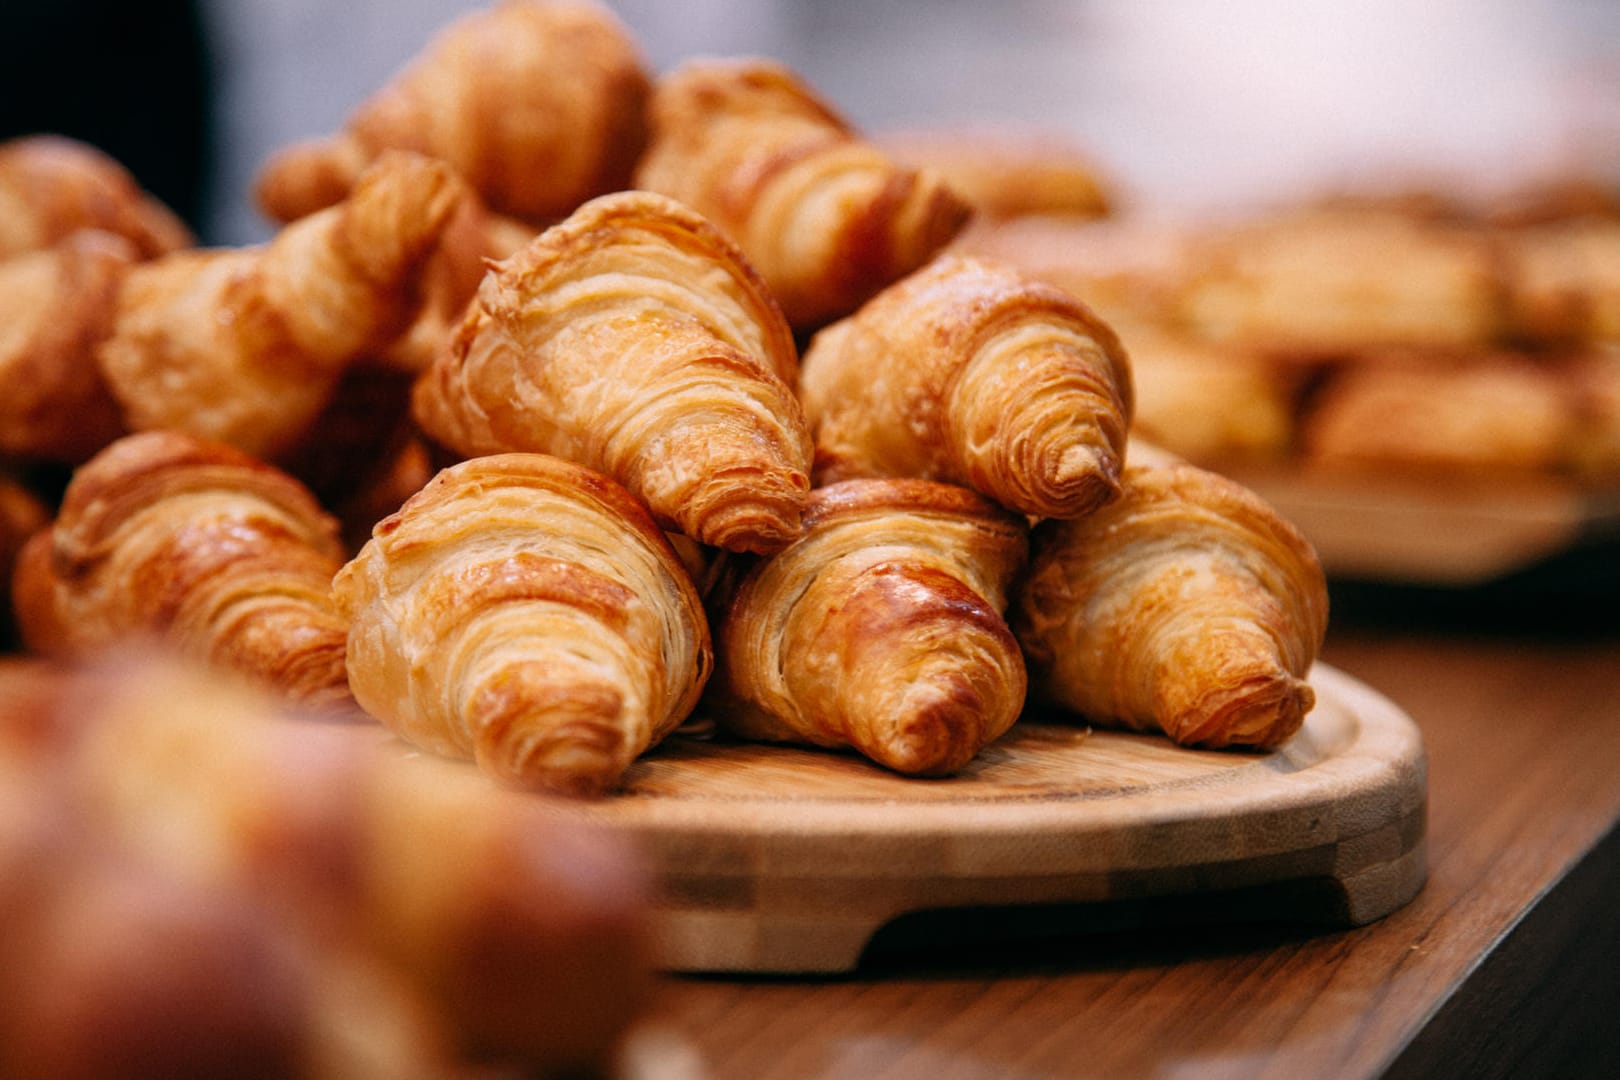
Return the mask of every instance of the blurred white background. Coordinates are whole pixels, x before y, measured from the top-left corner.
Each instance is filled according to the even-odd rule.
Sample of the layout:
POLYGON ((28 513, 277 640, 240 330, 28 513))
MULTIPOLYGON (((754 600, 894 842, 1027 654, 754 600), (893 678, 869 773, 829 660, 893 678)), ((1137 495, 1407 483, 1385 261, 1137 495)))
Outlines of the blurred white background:
MULTIPOLYGON (((1140 0, 609 0, 657 72, 698 54, 766 54, 787 61, 864 130, 956 123, 1038 125, 1065 130, 1092 153, 1121 194, 1134 203, 1177 210, 1232 207, 1336 180, 1373 184, 1410 170, 1487 188, 1574 165, 1620 177, 1620 3, 1604 0, 1358 0, 1303 4, 1287 0, 1233 0, 1220 4, 1140 0)), ((450 19, 483 4, 459 0, 210 0, 208 16, 217 49, 219 158, 205 231, 214 243, 260 240, 268 229, 246 200, 252 176, 273 148, 330 130, 450 19)))

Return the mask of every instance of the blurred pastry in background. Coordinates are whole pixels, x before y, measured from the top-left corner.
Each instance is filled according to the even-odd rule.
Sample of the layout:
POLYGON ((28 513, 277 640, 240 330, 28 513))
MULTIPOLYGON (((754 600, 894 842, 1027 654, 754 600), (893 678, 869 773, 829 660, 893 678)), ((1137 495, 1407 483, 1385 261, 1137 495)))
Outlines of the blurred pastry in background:
POLYGON ((28 135, 0 141, 0 258, 54 246, 79 229, 99 229, 128 239, 139 258, 150 258, 194 245, 194 237, 179 216, 140 187, 124 165, 90 144, 59 135, 28 135))
POLYGON ((1094 158, 1073 138, 1062 131, 1011 127, 932 126, 882 131, 871 136, 876 145, 904 167, 934 172, 973 208, 978 219, 999 220, 1030 215, 1046 215, 1084 220, 1106 216, 1115 211, 1118 195, 1094 158))
POLYGON ((407 150, 442 159, 458 172, 492 210, 542 225, 567 215, 585 200, 629 186, 631 170, 644 144, 650 72, 627 30, 607 7, 587 0, 500 0, 448 24, 401 70, 353 111, 342 131, 323 139, 283 148, 265 164, 256 182, 257 203, 274 220, 285 223, 342 200, 370 163, 388 149, 407 150))
POLYGON ((657 81, 651 102, 649 144, 634 173, 636 185, 671 197, 695 209, 729 236, 758 270, 796 331, 805 332, 848 314, 881 289, 926 263, 967 222, 971 208, 934 173, 903 167, 865 137, 786 65, 767 59, 690 59, 657 81))

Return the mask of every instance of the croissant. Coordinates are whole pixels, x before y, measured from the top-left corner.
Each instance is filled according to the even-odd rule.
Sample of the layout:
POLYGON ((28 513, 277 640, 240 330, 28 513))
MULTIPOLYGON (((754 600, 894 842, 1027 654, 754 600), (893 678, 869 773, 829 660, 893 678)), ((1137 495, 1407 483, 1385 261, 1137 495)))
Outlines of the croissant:
POLYGON ((635 175, 636 186, 664 193, 693 207, 733 238, 759 270, 795 329, 808 330, 851 312, 876 291, 926 262, 966 223, 971 211, 935 174, 900 167, 823 102, 789 69, 772 61, 702 59, 689 61, 657 82, 650 107, 651 136, 635 175))
POLYGON ((335 525, 304 487, 282 472, 229 448, 175 432, 148 432, 124 437, 106 448, 73 474, 54 525, 19 556, 14 587, 23 640, 35 651, 87 656, 125 638, 151 635, 167 640, 186 654, 252 676, 311 706, 332 706, 349 701, 344 656, 347 627, 330 602, 329 581, 344 560, 335 525))
POLYGON ((1134 399, 1127 357, 1113 331, 1070 295, 994 262, 943 254, 926 267, 885 290, 854 315, 818 332, 803 358, 800 391, 815 439, 815 482, 827 483, 858 476, 917 476, 971 487, 1007 507, 1033 516, 1071 518, 1087 513, 1116 495, 1134 399))
POLYGON ((375 529, 371 540, 336 577, 332 590, 340 611, 352 621, 347 655, 351 684, 362 707, 409 742, 446 756, 470 758, 503 782, 576 794, 598 794, 614 787, 632 760, 686 719, 708 678, 713 656, 702 603, 684 566, 643 507, 618 484, 581 466, 542 454, 501 454, 472 459, 446 469, 375 529))
POLYGON ((740 574, 716 629, 718 664, 713 697, 719 722, 744 737, 853 749, 901 774, 932 776, 954 773, 1016 720, 1024 701, 1027 675, 1017 642, 1003 619, 1007 592, 1027 553, 1026 522, 971 491, 922 479, 851 480, 813 491, 802 538, 740 574))
POLYGON ((80 229, 97 229, 121 236, 132 244, 139 258, 150 258, 191 246, 195 242, 188 228, 170 209, 141 190, 135 180, 120 163, 89 144, 58 135, 30 135, 0 142, 0 258, 52 247, 80 229))
POLYGON ((111 333, 114 304, 120 286, 138 255, 121 236, 87 229, 66 238, 55 247, 14 256, 0 261, 0 381, 0 453, 31 461, 77 464, 125 431, 120 412, 97 367, 94 348, 111 333))
POLYGON ((658 521, 704 543, 734 550, 770 551, 796 536, 809 481, 812 445, 796 395, 797 355, 790 331, 765 287, 735 247, 697 214, 667 198, 646 192, 625 192, 594 199, 488 274, 448 346, 417 385, 412 411, 427 436, 462 455, 523 451, 559 455, 611 476, 646 501, 658 521))
MULTIPOLYGON (((314 724, 247 685, 161 655, 121 653, 69 674, 54 693, 27 695, 31 713, 13 712, 9 681, 0 680, 0 806, 4 806, 7 744, 28 748, 22 771, 66 811, 77 831, 175 888, 234 902, 237 914, 318 955, 280 958, 315 963, 316 986, 279 989, 306 992, 303 1002, 275 994, 268 1003, 309 1050, 297 1070, 272 1075, 487 1076, 494 1065, 515 1066, 511 1075, 597 1075, 647 995, 644 885, 620 840, 561 817, 545 802, 496 789, 474 770, 405 753, 395 739, 371 724, 314 724), (454 1057, 460 1069, 429 1069, 454 1057)), ((183 989, 199 958, 185 954, 153 955, 128 942, 153 965, 142 981, 183 989)), ((243 977, 287 975, 253 966, 254 956, 226 953, 243 977)), ((80 937, 111 929, 80 923, 80 937)), ((231 1068, 205 1075, 243 1075, 231 1068)))
POLYGON ((626 187, 646 137, 645 105, 651 83, 644 62, 622 23, 605 7, 594 3, 502 0, 489 8, 462 17, 439 32, 413 60, 351 113, 343 131, 324 139, 285 148, 267 163, 256 182, 256 199, 269 216, 285 223, 334 203, 346 195, 365 166, 388 148, 410 150, 445 160, 497 211, 541 223, 564 216, 588 198, 626 187))
POLYGON ((1309 543, 1255 494, 1235 482, 1189 464, 1137 465, 1127 470, 1121 498, 1082 520, 1040 522, 1032 534, 1030 568, 1013 601, 1012 622, 1030 664, 1031 694, 1100 723, 1163 732, 1181 745, 1275 747, 1294 735, 1315 699, 1305 678, 1324 640, 1328 603, 1323 571, 1309 543))
POLYGON ((125 279, 111 336, 100 347, 99 360, 108 383, 133 430, 172 428, 229 444, 260 458, 276 459, 299 440, 328 401, 345 368, 398 336, 418 313, 418 275, 465 190, 444 164, 401 153, 382 157, 344 203, 285 227, 265 246, 176 253, 135 267, 125 279))

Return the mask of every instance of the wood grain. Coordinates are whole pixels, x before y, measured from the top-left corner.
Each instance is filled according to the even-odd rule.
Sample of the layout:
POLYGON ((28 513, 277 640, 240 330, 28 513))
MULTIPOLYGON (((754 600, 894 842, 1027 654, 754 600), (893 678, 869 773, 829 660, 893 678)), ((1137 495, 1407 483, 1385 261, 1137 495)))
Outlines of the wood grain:
POLYGON ((589 805, 581 814, 639 842, 660 885, 661 960, 670 970, 788 972, 850 971, 876 931, 900 915, 937 909, 1128 900, 1310 881, 1333 887, 1293 890, 1295 917, 1346 925, 1377 919, 1410 899, 1422 883, 1425 788, 1421 739, 1409 718, 1367 687, 1323 665, 1313 675, 1319 703, 1300 733, 1273 754, 1183 750, 1163 737, 1024 720, 953 778, 925 781, 889 773, 853 755, 716 741, 672 740, 629 770, 621 796, 589 805))
MULTIPOLYGON (((626 1071, 639 1077, 774 1078, 845 1077, 945 1080, 999 1077, 1369 1077, 1381 1075, 1409 1051, 1434 1075, 1478 1075, 1479 1048, 1490 1047, 1501 1075, 1602 1075, 1544 1069, 1614 1050, 1614 1024, 1600 1007, 1616 997, 1614 934, 1584 939, 1590 947, 1611 950, 1570 969, 1518 964, 1505 973, 1489 960, 1509 945, 1539 957, 1550 920, 1536 917, 1575 868, 1615 847, 1612 828, 1620 818, 1620 634, 1596 642, 1458 638, 1385 628, 1373 632, 1333 631, 1326 655, 1330 663, 1380 690, 1415 719, 1429 758, 1428 883, 1412 902, 1365 927, 1328 931, 1287 921, 1207 921, 1195 907, 1174 920, 977 941, 953 936, 870 962, 853 976, 828 979, 667 977, 657 1008, 629 1049, 626 1071), (1486 1004, 1467 995, 1473 979, 1493 978, 1486 1004), (1566 979, 1566 970, 1590 981, 1548 987, 1538 978, 1566 979), (1570 1046, 1594 1047, 1579 1059, 1564 1056, 1570 1046), (1450 1001, 1468 1003, 1460 1021, 1450 1001)), ((1583 888, 1588 917, 1607 918, 1583 888)))

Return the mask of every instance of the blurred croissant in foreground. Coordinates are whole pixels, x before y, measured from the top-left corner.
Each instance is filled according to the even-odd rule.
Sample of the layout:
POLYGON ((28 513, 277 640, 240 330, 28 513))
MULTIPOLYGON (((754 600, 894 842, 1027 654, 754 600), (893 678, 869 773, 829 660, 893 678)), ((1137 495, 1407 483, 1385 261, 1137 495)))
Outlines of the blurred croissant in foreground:
POLYGON ((857 133, 790 70, 772 60, 691 60, 658 82, 650 107, 652 135, 635 174, 636 186, 666 194, 688 204, 732 237, 760 272, 796 330, 808 330, 849 313, 878 290, 926 262, 967 222, 970 208, 934 175, 901 167, 857 133))
POLYGON ((648 192, 624 192, 595 199, 489 272, 447 348, 416 386, 413 414, 429 437, 462 455, 523 451, 557 455, 609 475, 643 499, 660 523, 717 548, 759 551, 778 549, 796 535, 809 481, 811 448, 802 410, 793 390, 799 364, 791 334, 770 294, 737 249, 703 218, 673 200, 648 192))
POLYGON ((192 246, 194 239, 181 219, 155 198, 140 189, 132 175, 121 164, 89 144, 58 135, 31 135, 0 142, 0 258, 50 248, 82 229, 94 229, 114 234, 127 240, 138 258, 150 258, 192 246))
POLYGON ((1013 624, 1029 660, 1033 696, 1072 710, 1095 723, 1162 732, 1184 746, 1273 748, 1294 735, 1315 700, 1306 678, 1322 644, 1329 609, 1325 580, 1314 551, 1295 529, 1248 489, 1219 475, 1185 464, 1132 466, 1119 499, 1082 520, 1041 522, 1033 533, 1030 569, 1013 603, 1013 624))
POLYGON ((1111 329, 1071 296, 997 263, 945 254, 875 297, 854 315, 817 333, 804 357, 800 391, 815 437, 817 483, 863 476, 914 476, 969 486, 1013 510, 1034 516, 1070 518, 1085 514, 1116 496, 1133 405, 1131 374, 1125 352, 1111 329))
POLYGON ((617 841, 558 818, 544 802, 496 790, 470 769, 410 756, 376 726, 310 723, 241 684, 152 653, 125 654, 91 668, 68 671, 15 661, 0 666, 0 903, 10 929, 0 946, 0 1068, 7 1077, 221 1076, 439 1078, 503 1075, 594 1075, 605 1066, 647 991, 645 906, 639 874, 617 841))
POLYGON ((684 565, 639 502, 614 481, 581 466, 537 453, 477 457, 445 470, 373 531, 373 538, 333 581, 335 602, 351 621, 347 665, 356 698, 369 713, 410 742, 448 757, 467 758, 506 783, 584 795, 600 794, 614 788, 631 761, 679 725, 692 710, 709 676, 713 653, 701 601, 684 565))
POLYGON ((714 703, 722 724, 748 738, 852 748, 899 773, 929 776, 953 774, 1015 722, 1025 699, 1026 673, 1018 645, 1003 619, 1007 592, 1028 551, 1025 521, 966 489, 922 480, 850 480, 813 491, 803 538, 744 572, 730 597, 715 604, 724 614, 717 630, 719 657, 714 703))
POLYGON ((344 559, 335 524, 297 480, 231 448, 171 431, 130 435, 110 445, 73 475, 54 526, 35 535, 18 559, 14 594, 24 640, 35 651, 71 656, 90 655, 126 639, 152 636, 165 640, 188 656, 250 676, 311 707, 349 702, 344 655, 347 627, 329 600, 330 580, 344 559))
POLYGON ((288 222, 344 199, 367 164, 389 149, 409 150, 442 159, 463 176, 493 210, 541 224, 561 217, 591 197, 627 187, 632 166, 645 140, 644 108, 650 85, 645 65, 625 29, 605 6, 571 0, 500 0, 489 8, 464 16, 440 31, 418 56, 352 112, 342 132, 321 140, 286 148, 269 161, 256 182, 258 202, 272 218, 288 222))
POLYGON ((113 332, 100 348, 101 368, 132 430, 177 429, 229 444, 271 461, 295 446, 330 399, 345 369, 359 359, 373 354, 404 331, 420 309, 420 274, 466 189, 443 163, 399 152, 380 159, 343 203, 289 225, 264 246, 176 253, 134 268, 123 283, 113 332))

